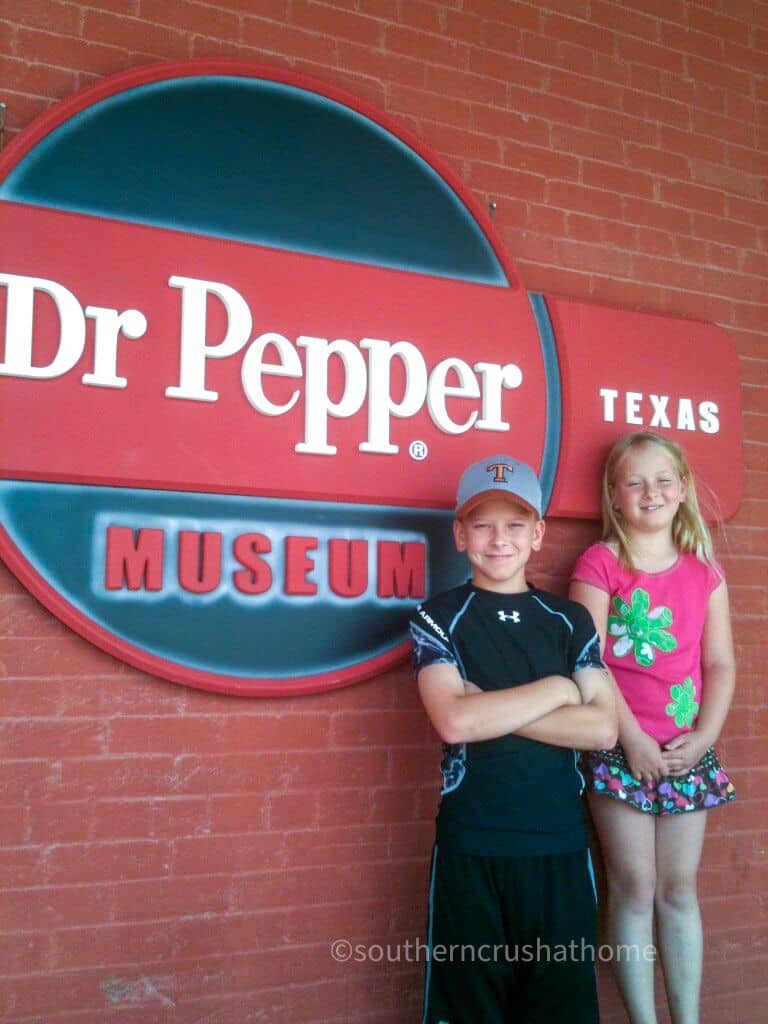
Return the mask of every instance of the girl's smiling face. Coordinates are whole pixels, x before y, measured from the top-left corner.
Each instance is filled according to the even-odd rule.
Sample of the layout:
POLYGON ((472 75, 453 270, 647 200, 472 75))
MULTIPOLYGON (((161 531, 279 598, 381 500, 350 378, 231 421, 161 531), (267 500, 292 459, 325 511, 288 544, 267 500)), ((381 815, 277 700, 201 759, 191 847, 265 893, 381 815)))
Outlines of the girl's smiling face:
POLYGON ((630 449, 618 465, 613 487, 613 504, 628 528, 644 532, 653 532, 670 527, 686 492, 685 481, 681 479, 673 461, 661 447, 651 444, 644 444, 630 449))
POLYGON ((526 591, 525 567, 533 551, 540 550, 544 532, 544 523, 533 511, 505 498, 491 498, 483 502, 462 518, 454 521, 454 532, 457 549, 466 554, 472 566, 474 584, 484 589, 506 593, 526 591))

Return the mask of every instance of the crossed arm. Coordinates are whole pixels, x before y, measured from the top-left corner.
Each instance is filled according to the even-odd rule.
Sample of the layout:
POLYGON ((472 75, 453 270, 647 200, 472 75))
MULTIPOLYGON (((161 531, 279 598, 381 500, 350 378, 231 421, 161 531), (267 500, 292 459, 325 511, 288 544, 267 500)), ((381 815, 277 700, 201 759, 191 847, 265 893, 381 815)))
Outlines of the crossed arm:
POLYGON ((592 668, 579 669, 572 677, 553 675, 522 685, 502 690, 484 691, 462 678, 455 666, 441 663, 426 667, 419 672, 418 683, 420 696, 435 729, 444 741, 451 744, 488 740, 512 733, 556 746, 590 749, 609 748, 616 742, 617 720, 610 678, 604 670, 592 668))

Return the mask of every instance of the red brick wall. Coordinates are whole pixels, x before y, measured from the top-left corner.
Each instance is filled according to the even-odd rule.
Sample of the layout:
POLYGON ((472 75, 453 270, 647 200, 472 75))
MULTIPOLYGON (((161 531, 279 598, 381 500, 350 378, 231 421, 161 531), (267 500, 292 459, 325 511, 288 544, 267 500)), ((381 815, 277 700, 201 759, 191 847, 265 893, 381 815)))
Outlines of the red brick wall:
MULTIPOLYGON (((715 1024, 758 1021, 768 1015, 768 860, 768 731, 765 622, 768 611, 768 337, 766 322, 768 263, 768 5, 762 0, 459 0, 440 3, 417 0, 90 0, 0 0, 0 96, 8 105, 6 141, 55 101, 113 71, 161 59, 227 55, 286 65, 342 84, 402 119, 441 153, 480 196, 498 202, 496 222, 530 289, 714 320, 729 332, 739 351, 743 385, 746 492, 723 555, 732 592, 739 663, 738 691, 722 747, 740 790, 741 802, 712 816, 700 880, 707 941, 703 1021, 715 1024)), ((387 944, 421 935, 438 754, 405 667, 363 685, 301 700, 242 700, 204 694, 141 675, 91 647, 55 621, 0 568, 2 815, 0 954, 2 1021, 162 1024, 343 1021, 394 1024, 418 1019, 421 970, 408 963, 335 965, 328 952, 332 938, 387 944)), ((546 583, 562 588, 575 555, 595 534, 594 524, 552 523, 539 569, 546 583)), ((605 1021, 623 1019, 605 978, 605 1021)))

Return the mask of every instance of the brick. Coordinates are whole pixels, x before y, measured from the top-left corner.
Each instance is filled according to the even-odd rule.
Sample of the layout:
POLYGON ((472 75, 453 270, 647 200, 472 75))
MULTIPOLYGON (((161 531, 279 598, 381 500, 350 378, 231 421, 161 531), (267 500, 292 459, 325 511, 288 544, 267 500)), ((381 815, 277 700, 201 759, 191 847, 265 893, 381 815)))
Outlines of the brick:
POLYGON ((417 118, 424 118, 464 129, 471 127, 469 101, 437 93, 430 93, 393 84, 388 90, 388 110, 394 113, 411 115, 417 118))
POLYGON ((374 744, 378 746, 397 746, 420 745, 425 742, 429 734, 427 719, 422 710, 416 710, 405 714, 394 712, 372 713, 340 713, 333 716, 331 723, 330 742, 332 746, 347 747, 367 746, 374 744))
POLYGON ((752 124, 744 124, 731 118, 696 109, 692 110, 692 124, 695 132, 702 135, 707 135, 743 146, 753 146, 755 142, 755 130, 752 124))
POLYGON ((727 149, 724 143, 716 139, 698 136, 692 132, 684 132, 668 126, 662 125, 660 129, 660 143, 663 150, 677 153, 690 158, 698 157, 706 161, 714 163, 725 163, 727 149))
POLYGON ((385 26, 376 19, 361 15, 353 11, 344 11, 307 0, 293 0, 290 11, 291 20, 297 27, 326 35, 333 38, 341 38, 373 47, 379 47, 383 44, 385 26))
POLYGON ((733 63, 728 61, 723 53, 710 60, 693 57, 688 57, 688 73, 695 81, 749 96, 752 96, 752 76, 734 67, 733 63))
POLYGON ((22 4, 9 0, 0 0, 0 20, 37 27, 58 33, 74 35, 79 33, 81 12, 77 5, 70 3, 60 3, 55 0, 27 0, 22 4))
POLYGON ((292 25, 274 22, 261 18, 244 16, 242 20, 241 36, 242 44, 258 52, 271 55, 288 53, 306 60, 314 60, 324 64, 333 65, 337 63, 336 41, 331 37, 301 29, 292 25))
POLYGON ((141 0, 141 18, 155 25, 164 25, 205 36, 210 36, 231 41, 238 41, 240 21, 238 14, 183 0, 141 0))
POLYGON ((603 273, 611 273, 617 277, 629 277, 632 269, 632 257, 628 254, 618 252, 611 247, 606 247, 573 241, 560 240, 557 244, 557 261, 561 266, 603 273))
POLYGON ((762 912, 761 901, 757 900, 750 894, 732 895, 724 898, 701 900, 702 923, 706 934, 714 929, 723 930, 733 926, 746 926, 750 924, 758 925, 762 923, 762 912))
POLYGON ((90 720, 61 722, 48 720, 25 721, 21 720, 8 720, 0 724, 0 742, 6 757, 33 756, 37 753, 47 756, 81 756, 100 753, 103 749, 105 730, 104 723, 90 720))
POLYGON ((196 875, 192 884, 187 877, 177 878, 147 879, 124 882, 110 886, 108 892, 109 906, 117 921, 166 919, 195 915, 223 913, 230 908, 232 882, 226 874, 196 875))
POLYGON ((631 116, 625 112, 617 112, 606 110, 592 109, 587 111, 586 124, 581 126, 587 127, 591 131, 617 137, 644 145, 653 146, 658 145, 660 127, 655 123, 644 118, 631 116))
POLYGON ((566 96, 570 99, 595 107, 603 107, 612 110, 620 110, 622 105, 622 97, 623 91, 620 86, 560 70, 552 70, 549 75, 549 90, 557 94, 566 96))
POLYGON ((176 784, 176 773, 173 759, 168 756, 148 756, 144 754, 140 757, 109 757, 82 759, 68 758, 61 763, 57 778, 51 781, 49 792, 58 799, 79 798, 107 793, 112 796, 138 796, 162 793, 176 784))
POLYGON ((317 828, 310 835, 306 830, 285 832, 284 837, 284 849, 285 863, 292 867, 348 863, 363 863, 386 858, 388 827, 382 824, 356 823, 351 825, 317 828))
POLYGON ((440 34, 444 29, 444 13, 436 4, 413 0, 409 4, 399 4, 396 20, 399 24, 427 32, 440 34))
POLYGON ((593 55, 593 74, 598 78, 626 86, 630 83, 631 77, 631 67, 616 57, 598 53, 593 55))
POLYGON ((127 666, 89 644, 83 639, 69 632, 60 636, 39 638, 33 645, 25 639, 9 638, 3 642, 0 670, 9 678, 41 677, 52 678, 71 676, 80 676, 85 673, 124 674, 128 671, 127 666))
MULTIPOLYGON (((218 754, 202 753, 183 755, 165 764, 165 759, 160 759, 160 785, 154 792, 166 793, 170 790, 180 794, 235 793, 252 792, 256 786, 265 790, 282 788, 300 773, 295 765, 304 763, 294 751, 290 755, 280 752, 250 754, 246 752, 218 754)), ((320 772, 325 768, 325 761, 318 763, 318 758, 313 753, 314 764, 320 772)), ((139 792, 146 792, 146 787, 139 785, 139 792)), ((128 765, 133 767, 133 762, 129 760, 128 765)))
POLYGON ((631 64, 627 66, 629 70, 629 84, 633 90, 653 94, 666 94, 668 90, 667 80, 675 77, 665 72, 659 68, 646 65, 631 64))
MULTIPOLYGON (((537 233, 561 236, 566 234, 566 215, 563 211, 554 209, 546 205, 542 206, 537 204, 525 204, 523 211, 525 215, 524 224, 537 233)), ((496 216, 499 217, 499 211, 496 216)))
POLYGON ((631 116, 653 122, 670 125, 684 130, 690 125, 691 115, 688 107, 681 103, 632 90, 625 90, 623 97, 622 108, 631 116))
MULTIPOLYGON (((727 93, 723 88, 707 84, 686 78, 678 78, 666 74, 663 90, 664 94, 669 98, 692 107, 699 107, 717 114, 727 114, 727 97, 738 95, 733 93, 727 93)), ((743 97, 738 97, 741 102, 743 97)))
POLYGON ((77 77, 74 72, 10 57, 0 56, 0 77, 5 87, 21 93, 57 99, 64 98, 77 89, 77 77))
POLYGON ((622 60, 632 63, 647 64, 678 75, 683 73, 685 68, 683 55, 675 51, 662 46, 658 46, 646 40, 617 36, 617 54, 622 60))
POLYGON ((424 87, 427 91, 452 96, 459 96, 464 100, 503 107, 506 97, 506 87, 503 82, 440 66, 427 65, 424 69, 424 87))
MULTIPOLYGON (((502 148, 504 144, 499 139, 475 132, 449 126, 440 123, 422 120, 420 126, 420 134, 423 139, 444 157, 456 158, 457 162, 463 159, 467 152, 471 152, 477 159, 491 163, 500 163, 502 159, 502 148)), ((459 167, 455 168, 459 173, 459 167)))
POLYGON ((673 258, 677 256, 677 245, 674 236, 666 232, 648 228, 638 227, 637 232, 637 247, 643 253, 656 255, 668 258, 673 258))
POLYGON ((599 189, 578 186, 569 183, 549 182, 547 186, 547 194, 548 202, 563 209, 616 219, 620 219, 622 202, 621 197, 612 193, 599 189))
POLYGON ((583 160, 582 165, 582 181, 584 185, 598 188, 622 194, 634 195, 643 198, 652 199, 654 195, 654 185, 653 180, 649 174, 596 161, 583 160))
MULTIPOLYGON (((14 594, 0 599, 0 638, 19 638, 36 639, 44 637, 57 637, 69 635, 66 626, 43 609, 39 603, 26 594, 14 594)), ((18 689, 18 685, 9 689, 18 689)))
POLYGON ((548 127, 545 121, 539 118, 531 118, 512 110, 506 110, 491 106, 471 104, 471 126, 475 131, 489 134, 522 144, 527 144, 544 147, 549 144, 548 127))
POLYGON ((540 31, 542 13, 537 6, 518 0, 506 0, 501 4, 496 0, 464 0, 463 9, 491 22, 497 22, 507 24, 519 29, 535 32, 540 31))
MULTIPOLYGON (((509 55, 524 56, 523 49, 523 42, 524 34, 521 26, 486 19, 482 21, 481 48, 500 52, 509 55)), ((448 18, 449 26, 453 15, 449 13, 448 18)))
POLYGON ((632 225, 605 220, 601 220, 601 240, 618 248, 623 249, 633 249, 637 247, 637 233, 638 229, 632 225))
POLYGON ((628 197, 623 200, 623 217, 625 221, 642 226, 648 226, 678 234, 691 234, 691 215, 685 210, 659 203, 646 201, 638 198, 628 197))
POLYGON ((83 37, 100 43, 107 43, 136 52, 149 54, 166 58, 183 58, 189 55, 189 36, 185 33, 166 26, 155 26, 143 21, 106 12, 87 9, 84 13, 83 30, 83 37))
MULTIPOLYGON (((516 56, 484 49, 471 49, 468 56, 468 67, 474 73, 503 80, 512 89, 518 87, 538 91, 544 89, 546 71, 539 63, 516 56)), ((529 96, 529 101, 535 109, 537 97, 529 96)))
POLYGON ((7 107, 4 137, 4 145, 8 143, 18 131, 26 127, 29 122, 50 108, 52 100, 45 98, 27 96, 8 89, 3 91, 3 101, 7 107))
POLYGON ((662 0, 633 0, 633 7, 654 17, 686 24, 687 20, 687 0, 670 0, 666 2, 662 0))
POLYGON ((752 123, 758 121, 765 123, 768 116, 766 112, 768 108, 763 105, 756 104, 749 98, 734 92, 725 93, 726 106, 725 113, 729 116, 746 123, 752 123))
MULTIPOLYGON (((15 1016, 23 1011, 25 1015, 40 1014, 48 1021, 53 1013, 82 1013, 87 1010, 102 1007, 104 1000, 104 993, 100 983, 102 979, 100 973, 84 971, 62 973, 58 972, 46 975, 37 974, 21 977, 17 976, 5 984, 9 1007, 6 1012, 15 1016)), ((57 1016, 54 1020, 63 1019, 57 1016)))
POLYGON ((249 751, 255 746, 265 750, 271 747, 314 748, 318 737, 323 735, 323 721, 327 722, 327 716, 317 716, 310 719, 300 715, 276 717, 254 715, 236 717, 186 716, 177 718, 161 717, 119 717, 110 724, 109 750, 116 754, 146 752, 180 754, 208 751, 214 753, 249 751))
MULTIPOLYGON (((470 12, 455 10, 440 10, 440 16, 444 24, 445 35, 452 40, 478 47, 487 47, 507 50, 510 45, 514 46, 518 35, 517 31, 511 30, 509 26, 501 26, 504 33, 504 46, 501 45, 497 35, 491 28, 487 22, 470 12)), ((411 5, 400 5, 405 8, 411 5)))
POLYGON ((46 874, 49 882, 76 883, 91 881, 119 881, 134 878, 148 878, 166 876, 169 870, 170 850, 168 843, 133 839, 129 841, 106 843, 91 843, 54 845, 46 850, 46 874))
POLYGON ((108 923, 112 912, 112 888, 107 886, 87 885, 9 889, 0 893, 0 919, 7 924, 12 923, 15 931, 22 932, 86 924, 108 923))
MULTIPOLYGON (((258 0, 258 12, 260 17, 277 21, 287 21, 290 13, 290 0, 258 0)), ((218 6, 241 12, 246 15, 251 14, 254 8, 253 0, 228 0, 218 6)))
POLYGON ((16 847, 7 845, 0 849, 0 885, 7 887, 20 887, 40 885, 44 879, 44 849, 39 845, 27 845, 16 847))
POLYGON ((549 13, 545 11, 542 16, 541 32, 546 35, 578 45, 593 52, 613 54, 615 37, 613 32, 603 27, 557 13, 549 13))
POLYGON ((405 56, 382 51, 374 51, 369 47, 339 39, 334 45, 339 65, 349 71, 368 75, 382 82, 396 81, 400 84, 416 88, 424 87, 425 79, 425 64, 411 55, 405 56))
POLYGON ((489 164, 471 163, 467 177, 468 183, 475 190, 480 190, 492 195, 498 195, 538 202, 544 202, 546 183, 543 177, 489 164))
POLYGON ((29 835, 29 841, 37 843, 85 842, 90 836, 91 817, 89 804, 82 801, 66 802, 62 801, 48 802, 33 802, 27 811, 29 835))
POLYGON ((736 220, 743 221, 761 226, 768 226, 768 202, 757 202, 730 195, 727 199, 727 214, 736 220))
POLYGON ((592 22, 617 31, 617 34, 637 37, 647 41, 656 42, 659 38, 662 24, 657 18, 633 11, 622 5, 594 0, 590 6, 590 17, 592 22))
POLYGON ((750 25, 738 20, 692 5, 688 13, 688 24, 692 30, 709 34, 718 39, 729 40, 744 46, 748 46, 750 41, 750 25))
POLYGON ((174 944, 174 929, 167 927, 158 927, 155 922, 149 923, 132 922, 128 924, 114 924, 81 928, 69 928, 52 933, 52 959, 56 969, 100 965, 106 966, 149 963, 170 959, 174 944))
POLYGON ((566 215, 566 234, 571 239, 584 242, 599 242, 603 240, 602 221, 598 218, 578 214, 570 213, 566 215))
MULTIPOLYGON (((285 839, 282 835, 266 832, 242 834, 235 836, 200 836, 179 838, 173 841, 172 876, 225 875, 260 868, 278 870, 285 864, 285 839)), ((305 842, 309 837, 308 833, 303 833, 305 842)))
POLYGON ((292 826, 307 829, 317 825, 319 820, 318 802, 319 794, 313 790, 309 791, 274 794, 270 795, 267 813, 269 822, 269 826, 272 830, 280 832, 292 826))
POLYGON ((739 222, 726 218, 713 217, 704 213, 693 212, 692 217, 693 224, 692 231, 696 236, 709 239, 715 242, 747 249, 758 249, 759 245, 757 228, 752 224, 739 222))
POLYGON ((689 209, 699 210, 717 216, 722 216, 725 212, 725 198, 721 191, 681 182, 660 182, 660 198, 662 202, 689 209))
POLYGON ((552 124, 550 131, 552 148, 569 153, 573 153, 598 159, 617 164, 623 163, 622 143, 620 139, 563 125, 552 124))
POLYGON ((51 961, 51 941, 49 936, 38 932, 29 932, 21 934, 0 934, 0 961, 3 965, 3 972, 10 975, 45 970, 49 968, 51 961))
POLYGON ((741 68, 752 75, 765 76, 765 53, 752 48, 739 45, 726 40, 723 45, 724 60, 728 67, 741 68))
POLYGON ((660 40, 663 45, 688 55, 687 61, 691 77, 699 77, 693 73, 691 62, 696 58, 702 58, 714 62, 722 60, 723 54, 723 45, 722 40, 705 33, 693 31, 688 27, 670 23, 660 22, 660 40))
MULTIPOLYGON (((386 25, 384 31, 383 47, 386 51, 411 57, 417 57, 426 63, 447 65, 452 68, 468 68, 468 48, 465 44, 398 25, 386 25)), ((472 72, 480 69, 471 67, 472 72)))

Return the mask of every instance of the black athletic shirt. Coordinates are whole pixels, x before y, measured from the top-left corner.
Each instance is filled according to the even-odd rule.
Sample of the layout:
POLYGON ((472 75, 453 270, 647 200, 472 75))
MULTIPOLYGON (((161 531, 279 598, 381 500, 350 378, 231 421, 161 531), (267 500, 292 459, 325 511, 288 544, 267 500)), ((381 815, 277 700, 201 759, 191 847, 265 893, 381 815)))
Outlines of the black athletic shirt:
MULTIPOLYGON (((587 847, 581 796, 583 781, 574 751, 510 734, 492 740, 456 745, 444 744, 442 797, 437 820, 437 839, 465 852, 486 855, 535 855, 575 851, 587 847)), ((578 668, 602 667, 598 635, 589 612, 582 605, 533 588, 519 594, 502 594, 478 588, 469 582, 422 603, 410 619, 416 672, 437 662, 454 665, 462 677, 485 690, 509 688, 552 675, 571 676, 578 668)))

